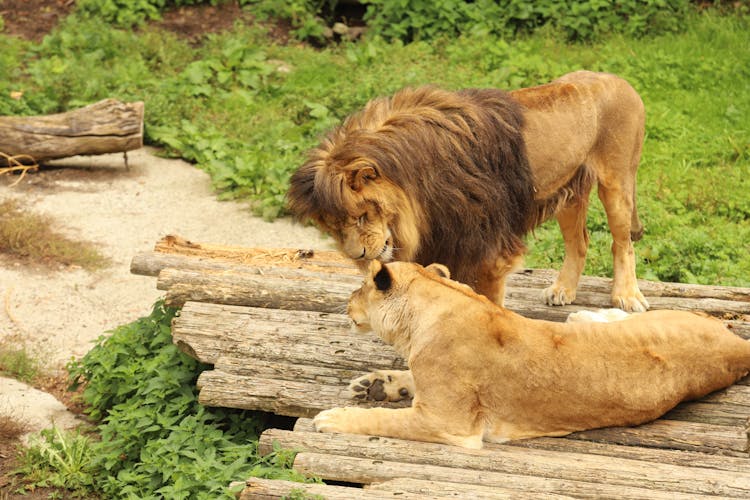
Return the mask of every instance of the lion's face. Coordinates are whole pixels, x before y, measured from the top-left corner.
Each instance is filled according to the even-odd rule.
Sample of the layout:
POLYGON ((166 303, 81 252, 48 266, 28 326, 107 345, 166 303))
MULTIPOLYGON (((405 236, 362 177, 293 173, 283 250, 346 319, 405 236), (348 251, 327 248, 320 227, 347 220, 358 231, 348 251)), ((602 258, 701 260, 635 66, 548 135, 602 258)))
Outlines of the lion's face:
POLYGON ((378 260, 382 262, 388 262, 394 259, 394 238, 388 222, 377 204, 373 203, 366 203, 357 211, 349 214, 343 219, 339 217, 323 219, 322 224, 335 239, 340 249, 344 254, 358 262, 362 267, 366 267, 368 261, 378 260))

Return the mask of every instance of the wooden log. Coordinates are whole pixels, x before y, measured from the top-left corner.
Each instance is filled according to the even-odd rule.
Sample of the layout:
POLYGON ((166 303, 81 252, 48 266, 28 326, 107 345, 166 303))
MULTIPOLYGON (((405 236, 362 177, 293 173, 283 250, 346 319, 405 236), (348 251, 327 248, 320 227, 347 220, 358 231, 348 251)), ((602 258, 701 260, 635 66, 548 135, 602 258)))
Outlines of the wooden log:
MULTIPOLYGON (((632 460, 701 468, 720 475, 719 471, 728 471, 746 474, 750 465, 750 458, 706 454, 701 452, 630 446, 586 441, 564 437, 540 438, 514 441, 504 444, 484 443, 484 449, 490 451, 509 446, 575 454, 582 454, 632 460)), ((306 418, 298 418, 294 426, 294 433, 315 433, 312 419, 306 418)), ((268 453, 272 451, 268 444, 274 440, 273 433, 278 432, 269 430, 269 435, 262 437, 259 442, 261 453, 268 453)), ((379 440, 391 441, 391 438, 379 438, 379 440)))
MULTIPOLYGON (((254 478, 250 478, 245 483, 245 487, 239 495, 239 500, 272 500, 286 498, 299 498, 320 497, 329 500, 350 500, 355 498, 365 500, 381 500, 385 498, 412 499, 424 500, 451 497, 479 499, 509 499, 526 498, 511 490, 496 487, 492 488, 445 482, 402 479, 383 482, 366 489, 356 487, 336 486, 254 478)), ((546 499, 559 500, 571 498, 566 496, 557 495, 545 496, 546 499)))
POLYGON ((335 403, 347 403, 352 406, 369 407, 385 407, 396 408, 406 406, 407 402, 394 403, 354 401, 349 398, 346 386, 318 384, 314 385, 306 382, 239 376, 217 370, 203 371, 197 381, 199 392, 199 403, 208 406, 215 406, 265 411, 285 416, 300 417, 312 417, 324 409, 341 406, 335 403))
POLYGON ((435 466, 457 469, 505 473, 515 476, 534 476, 581 482, 601 482, 609 485, 638 486, 647 485, 655 490, 745 498, 750 496, 750 476, 747 471, 717 470, 689 466, 574 453, 504 446, 496 446, 490 449, 472 450, 430 443, 358 435, 313 433, 270 429, 261 434, 258 451, 263 454, 271 453, 276 445, 283 448, 334 456, 346 456, 371 460, 407 464, 435 466))
MULTIPOLYGON (((178 236, 170 235, 157 242, 154 252, 138 256, 139 262, 146 262, 150 259, 158 259, 157 254, 179 255, 188 259, 206 259, 255 266, 280 267, 295 267, 327 271, 336 275, 343 274, 360 275, 351 260, 334 251, 250 248, 191 242, 178 236)), ((748 303, 750 308, 750 288, 647 281, 639 280, 639 287, 648 298, 655 297, 707 298, 748 303)), ((509 275, 507 284, 511 287, 542 290, 551 284, 557 275, 556 271, 544 269, 525 269, 509 275)), ((611 279, 591 276, 582 276, 579 286, 579 292, 584 293, 590 292, 603 294, 607 297, 611 290, 611 279)), ((154 275, 155 267, 159 265, 155 261, 147 275, 154 275)), ((140 274, 140 264, 132 271, 140 274)), ((750 314, 750 309, 745 313, 750 314)))
MULTIPOLYGON (((386 498, 402 498, 401 495, 414 494, 427 496, 418 498, 427 498, 436 497, 440 498, 451 497, 451 498, 488 500, 493 499, 537 499, 541 497, 536 494, 524 494, 512 489, 495 486, 490 487, 438 481, 423 480, 407 478, 397 478, 388 481, 373 483, 364 487, 363 492, 379 492, 380 498, 384 498, 383 493, 390 493, 386 498)), ((561 500, 575 498, 565 495, 546 492, 542 497, 546 500, 561 500)))
POLYGON ((168 291, 166 301, 170 306, 180 306, 189 300, 195 301, 290 310, 294 309, 324 312, 344 312, 350 296, 356 285, 335 280, 301 280, 245 273, 213 272, 188 270, 166 269, 159 273, 156 289, 168 291))
POLYGON ((144 106, 143 102, 123 103, 113 99, 106 99, 79 109, 53 115, 20 117, 12 116, 0 116, 0 151, 11 156, 28 155, 37 162, 79 155, 92 155, 127 151, 141 148, 143 144, 143 120, 144 106))
POLYGON ((653 422, 636 427, 613 427, 579 432, 569 435, 570 438, 591 441, 636 446, 640 446, 692 451, 714 454, 748 458, 748 437, 747 430, 743 427, 733 427, 693 422, 687 422, 661 419, 653 422))
POLYGON ((173 340, 195 358, 205 363, 216 364, 221 356, 251 356, 273 361, 282 361, 289 364, 311 364, 318 366, 352 370, 389 369, 405 369, 406 365, 393 348, 371 333, 351 333, 350 321, 345 315, 304 311, 290 311, 188 302, 173 323, 173 340))
MULTIPOLYGON (((350 276, 344 278, 319 276, 309 276, 300 270, 301 278, 296 280, 294 276, 279 277, 258 272, 243 273, 239 270, 217 270, 171 269, 161 270, 157 283, 158 289, 167 291, 167 304, 179 307, 188 301, 285 309, 294 309, 327 312, 343 312, 351 294, 361 283, 350 276)), ((570 313, 584 309, 608 307, 609 297, 601 294, 580 294, 580 304, 558 307, 549 307, 538 300, 539 290, 507 287, 506 305, 509 309, 531 318, 564 321, 570 313)), ((744 317, 750 310, 750 303, 708 298, 694 298, 657 297, 649 299, 654 309, 671 309, 701 311, 721 317, 744 317)), ((733 330, 744 338, 750 338, 750 323, 738 321, 733 330)))
POLYGON ((131 273, 139 275, 157 277, 161 271, 168 269, 227 274, 236 273, 304 280, 334 280, 350 284, 355 287, 359 287, 362 282, 362 276, 351 274, 334 274, 326 268, 322 272, 319 265, 301 260, 294 266, 290 265, 280 266, 270 264, 258 265, 251 265, 224 261, 215 259, 188 257, 182 255, 156 252, 144 252, 135 255, 131 262, 131 273))
MULTIPOLYGON (((294 469, 304 474, 329 480, 368 484, 406 477, 416 479, 461 483, 491 487, 509 488, 524 494, 536 494, 542 496, 548 493, 569 495, 578 498, 589 498, 648 499, 661 500, 674 499, 679 492, 653 488, 671 483, 669 477, 662 478, 656 485, 651 482, 633 478, 633 483, 627 485, 607 483, 608 477, 587 476, 587 481, 580 481, 534 476, 427 465, 312 453, 299 453, 295 458, 294 469)), ((693 496, 701 495, 693 492, 693 496)))

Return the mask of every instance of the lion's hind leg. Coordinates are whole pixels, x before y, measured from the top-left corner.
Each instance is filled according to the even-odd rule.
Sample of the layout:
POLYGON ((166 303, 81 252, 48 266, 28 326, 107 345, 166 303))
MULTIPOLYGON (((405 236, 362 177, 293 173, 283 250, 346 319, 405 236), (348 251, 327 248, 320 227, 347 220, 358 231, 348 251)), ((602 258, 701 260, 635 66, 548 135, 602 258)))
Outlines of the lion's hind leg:
POLYGON ((410 371, 388 370, 377 370, 354 379, 349 383, 349 389, 355 399, 374 401, 382 401, 397 402, 403 400, 409 400, 413 397, 415 390, 413 377, 410 371))
POLYGON ((396 409, 380 408, 363 408, 345 407, 326 410, 318 414, 314 419, 314 424, 317 431, 372 435, 447 444, 469 448, 478 449, 482 448, 482 429, 464 434, 453 434, 448 430, 454 422, 445 422, 421 409, 412 407, 396 409))

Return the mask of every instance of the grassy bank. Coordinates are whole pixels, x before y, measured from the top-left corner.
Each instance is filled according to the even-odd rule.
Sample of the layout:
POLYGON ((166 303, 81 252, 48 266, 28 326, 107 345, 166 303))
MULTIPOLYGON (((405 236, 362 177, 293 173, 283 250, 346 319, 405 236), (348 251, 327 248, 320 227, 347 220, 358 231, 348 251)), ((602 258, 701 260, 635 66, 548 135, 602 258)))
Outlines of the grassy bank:
MULTIPOLYGON (((731 285, 750 285, 750 260, 747 243, 750 239, 750 199, 747 195, 750 166, 750 131, 744 111, 750 107, 750 46, 748 17, 708 13, 688 15, 680 32, 634 38, 615 34, 587 44, 571 43, 552 29, 508 41, 480 33, 456 38, 406 44, 375 39, 318 49, 296 43, 275 45, 261 28, 240 26, 228 33, 211 36, 197 48, 167 32, 146 26, 134 32, 103 27, 100 22, 71 17, 39 46, 6 37, 0 38, 0 70, 11 77, 0 83, 0 114, 50 113, 107 97, 146 101, 146 139, 192 161, 209 172, 222 196, 252 199, 257 213, 271 219, 281 214, 289 176, 321 134, 376 95, 389 94, 403 86, 431 83, 454 89, 469 86, 492 86, 510 89, 544 82, 580 68, 618 73, 630 81, 643 96, 648 114, 646 143, 639 175, 639 209, 648 231, 638 247, 638 276, 651 279, 731 285), (12 92, 23 92, 20 99, 9 97, 12 92)), ((587 274, 610 274, 609 237, 599 203, 595 201, 589 225, 593 236, 587 274)), ((563 245, 552 223, 530 238, 529 266, 558 266, 563 245)))

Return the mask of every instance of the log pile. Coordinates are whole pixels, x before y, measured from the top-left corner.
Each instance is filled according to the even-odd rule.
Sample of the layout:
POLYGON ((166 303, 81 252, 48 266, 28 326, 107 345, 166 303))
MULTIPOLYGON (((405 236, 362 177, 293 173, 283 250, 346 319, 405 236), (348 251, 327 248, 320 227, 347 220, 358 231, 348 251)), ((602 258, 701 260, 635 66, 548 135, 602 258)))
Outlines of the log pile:
MULTIPOLYGON (((185 353, 214 366, 199 377, 200 401, 205 405, 261 410, 299 418, 294 430, 268 429, 261 438, 260 449, 266 454, 278 446, 299 451, 293 467, 306 474, 330 480, 364 485, 366 489, 249 479, 240 498, 281 498, 301 491, 330 498, 437 498, 446 496, 472 498, 540 497, 551 498, 668 498, 709 495, 750 498, 750 461, 747 426, 750 415, 750 379, 695 402, 684 403, 657 421, 634 428, 607 428, 577 433, 564 438, 543 438, 471 450, 433 444, 363 436, 315 434, 308 419, 324 408, 362 404, 351 399, 346 388, 350 379, 373 369, 402 369, 405 365, 392 348, 372 335, 352 333, 344 311, 349 294, 362 283, 354 266, 336 253, 291 249, 251 249, 192 243, 177 237, 168 237, 158 243, 154 251, 135 256, 131 266, 132 272, 157 277, 157 287, 166 292, 166 301, 183 309, 173 325, 173 340, 185 353)), ((750 289, 647 282, 638 282, 653 308, 700 310, 721 318, 739 335, 750 339, 750 289)), ((576 310, 608 307, 609 279, 583 277, 577 305, 551 308, 540 304, 539 291, 551 281, 554 273, 544 270, 524 270, 508 279, 506 306, 529 317, 560 321, 576 310)))

